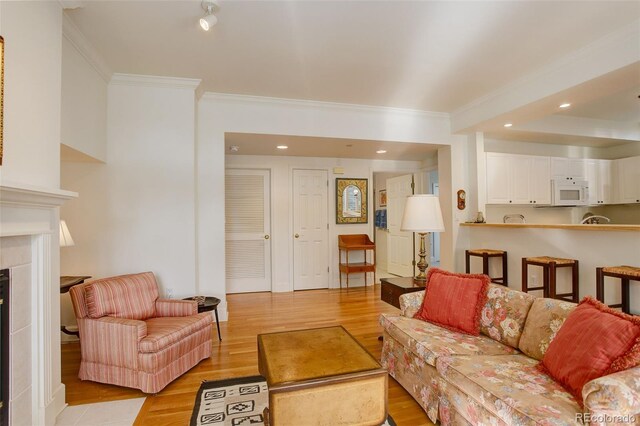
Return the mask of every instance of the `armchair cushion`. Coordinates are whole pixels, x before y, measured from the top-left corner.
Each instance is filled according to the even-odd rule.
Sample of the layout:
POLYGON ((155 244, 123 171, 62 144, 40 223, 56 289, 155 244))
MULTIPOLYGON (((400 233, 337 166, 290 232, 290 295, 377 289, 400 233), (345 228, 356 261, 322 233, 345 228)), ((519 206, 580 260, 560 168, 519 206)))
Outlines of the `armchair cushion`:
POLYGON ((157 284, 153 273, 147 272, 138 274, 125 275, 93 281, 85 287, 85 293, 88 316, 92 318, 99 318, 105 316, 142 320, 156 316, 156 300, 158 296, 157 284))
POLYGON ((140 353, 155 353, 175 343, 180 341, 202 329, 209 327, 212 322, 211 312, 205 312, 200 314, 183 317, 165 317, 151 318, 146 321, 147 331, 146 337, 141 340, 139 346, 140 353))

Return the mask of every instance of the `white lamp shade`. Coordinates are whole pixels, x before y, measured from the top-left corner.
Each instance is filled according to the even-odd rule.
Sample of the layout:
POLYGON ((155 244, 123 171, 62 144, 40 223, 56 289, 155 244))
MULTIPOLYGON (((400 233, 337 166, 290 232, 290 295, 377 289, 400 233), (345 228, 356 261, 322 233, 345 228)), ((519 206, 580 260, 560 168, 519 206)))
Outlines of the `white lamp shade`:
POLYGON ((63 219, 60 222, 60 247, 72 246, 75 245, 68 228, 66 223, 63 219))
POLYGON ((431 232, 442 232, 445 230, 439 201, 438 197, 434 195, 414 195, 407 197, 406 201, 404 213, 401 225, 401 230, 406 231, 422 233, 431 232))
POLYGON ((208 15, 200 19, 200 25, 203 30, 207 31, 217 23, 217 18, 216 16, 212 14, 208 14, 208 15))

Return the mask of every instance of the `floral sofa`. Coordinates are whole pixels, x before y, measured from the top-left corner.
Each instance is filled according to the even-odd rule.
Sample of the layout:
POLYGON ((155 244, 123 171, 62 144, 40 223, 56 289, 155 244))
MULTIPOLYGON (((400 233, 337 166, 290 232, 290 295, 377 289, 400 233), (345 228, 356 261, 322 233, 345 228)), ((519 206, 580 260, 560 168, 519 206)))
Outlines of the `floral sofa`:
POLYGON ((462 334, 413 318, 421 305, 425 291, 406 294, 400 297, 401 315, 382 314, 380 318, 384 339, 381 362, 389 372, 419 403, 433 422, 440 421, 442 425, 519 425, 640 424, 640 366, 597 379, 586 384, 583 389, 584 408, 559 384, 536 367, 569 313, 575 308, 575 304, 558 300, 539 298, 492 283, 481 316, 481 335, 475 336, 462 334))

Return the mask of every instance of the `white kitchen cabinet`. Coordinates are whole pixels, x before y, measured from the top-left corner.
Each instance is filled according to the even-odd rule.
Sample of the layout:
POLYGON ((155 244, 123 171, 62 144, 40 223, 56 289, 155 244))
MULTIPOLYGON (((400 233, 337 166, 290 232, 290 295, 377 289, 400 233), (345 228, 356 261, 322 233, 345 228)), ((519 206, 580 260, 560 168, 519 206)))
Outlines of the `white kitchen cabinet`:
POLYGON ((551 160, 551 174, 552 178, 561 177, 586 178, 587 176, 586 164, 584 159, 563 158, 557 157, 553 157, 551 160))
POLYGON ((535 204, 551 204, 551 190, 550 167, 550 162, 548 157, 543 157, 535 156, 529 158, 530 168, 529 186, 530 196, 530 200, 535 204))
POLYGON ((486 153, 487 201, 490 204, 509 204, 510 199, 509 190, 509 156, 505 154, 491 153, 486 153))
POLYGON ((504 154, 500 153, 487 153, 487 204, 515 204, 542 205, 551 203, 550 170, 550 161, 549 157, 504 154))
POLYGON ((618 182, 619 186, 618 191, 619 197, 618 201, 621 203, 640 203, 640 156, 615 160, 618 171, 618 182))
POLYGON ((613 162, 610 160, 597 160, 586 160, 586 175, 589 185, 589 205, 600 205, 611 204, 615 202, 614 186, 613 162))

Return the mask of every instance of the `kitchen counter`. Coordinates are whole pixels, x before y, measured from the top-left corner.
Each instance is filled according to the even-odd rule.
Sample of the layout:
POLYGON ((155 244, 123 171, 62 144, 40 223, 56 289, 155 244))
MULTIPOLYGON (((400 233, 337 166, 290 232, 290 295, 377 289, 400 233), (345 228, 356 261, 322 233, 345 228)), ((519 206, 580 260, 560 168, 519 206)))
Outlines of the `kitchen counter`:
POLYGON ((508 228, 532 228, 555 229, 562 229, 586 231, 636 231, 640 232, 640 225, 622 224, 538 224, 516 223, 511 223, 507 224, 503 223, 462 223, 461 226, 476 227, 493 227, 510 229, 508 228))

